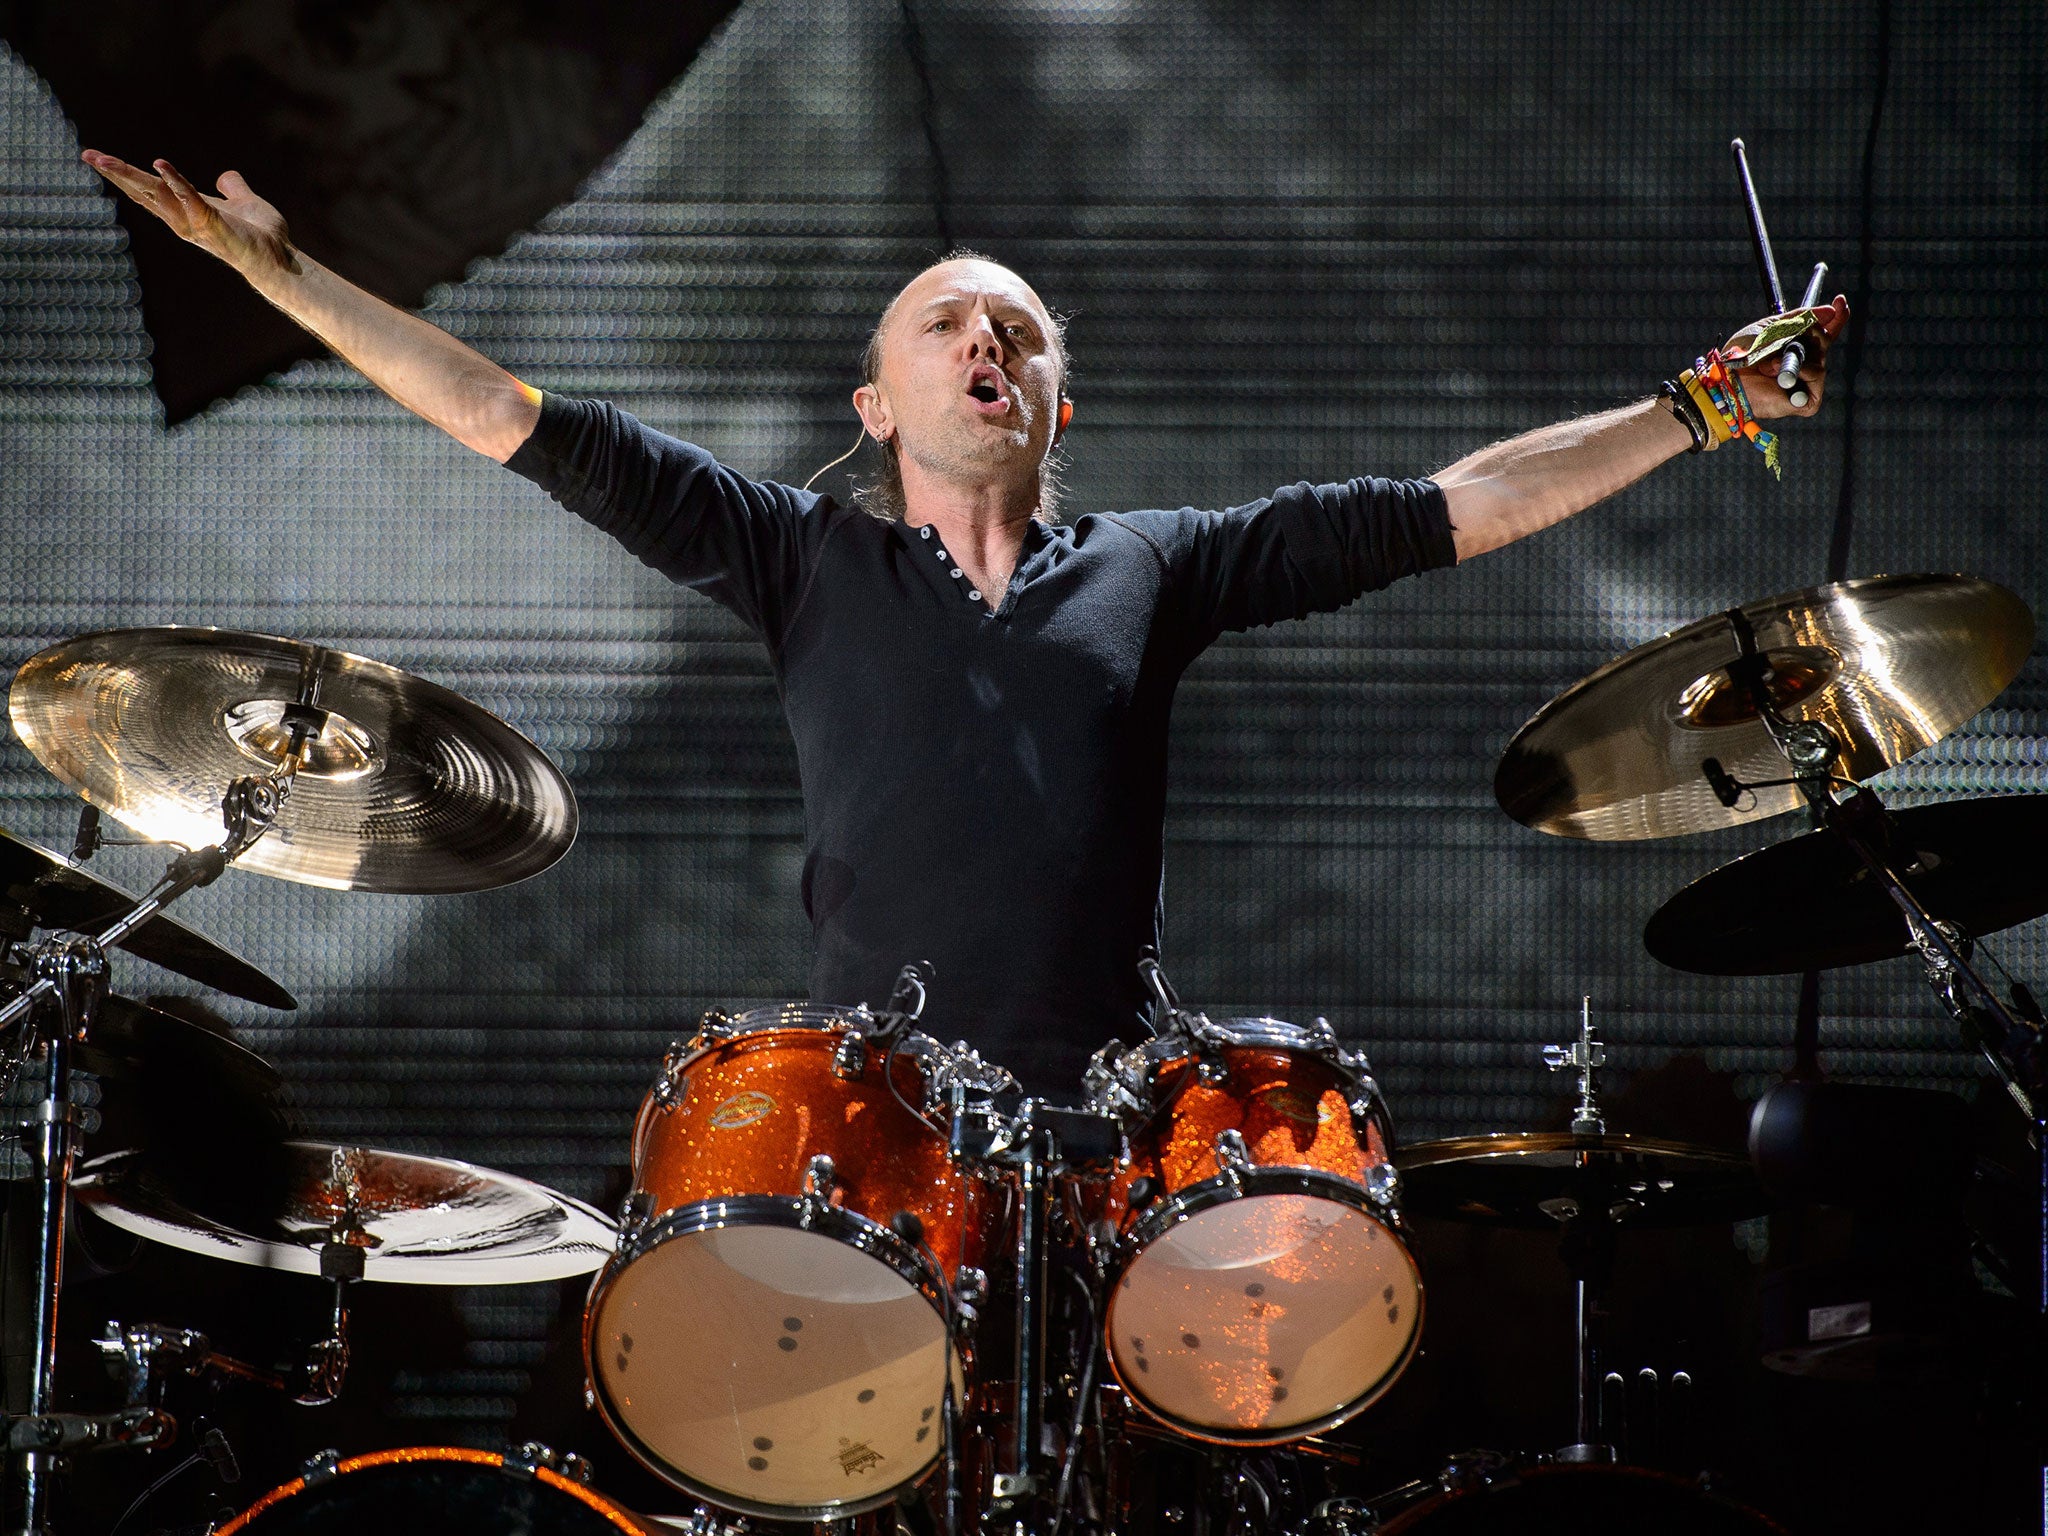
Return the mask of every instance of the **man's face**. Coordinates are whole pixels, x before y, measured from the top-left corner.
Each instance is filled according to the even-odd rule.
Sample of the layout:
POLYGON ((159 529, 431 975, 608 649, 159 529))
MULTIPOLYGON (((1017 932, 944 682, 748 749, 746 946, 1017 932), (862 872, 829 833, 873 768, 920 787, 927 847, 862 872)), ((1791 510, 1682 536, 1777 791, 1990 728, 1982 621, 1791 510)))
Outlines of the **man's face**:
POLYGON ((894 440, 905 459, 935 477, 968 483, 1015 482, 1038 471, 1057 434, 1061 361, 1048 311, 1031 288, 1009 269, 980 259, 945 262, 924 272, 901 292, 883 321, 878 378, 855 395, 869 429, 894 440))

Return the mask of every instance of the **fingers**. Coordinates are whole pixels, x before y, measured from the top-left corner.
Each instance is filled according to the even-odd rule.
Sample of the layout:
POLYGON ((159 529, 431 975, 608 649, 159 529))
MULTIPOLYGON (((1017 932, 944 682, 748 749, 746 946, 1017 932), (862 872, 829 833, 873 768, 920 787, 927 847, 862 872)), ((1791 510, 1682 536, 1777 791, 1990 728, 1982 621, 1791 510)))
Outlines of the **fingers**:
POLYGON ((216 187, 223 197, 231 198, 255 196, 239 171, 228 170, 217 179, 216 187))
POLYGON ((160 185, 157 177, 110 155, 88 149, 81 152, 81 159, 110 183, 132 199, 145 206, 150 206, 151 196, 156 193, 160 185))

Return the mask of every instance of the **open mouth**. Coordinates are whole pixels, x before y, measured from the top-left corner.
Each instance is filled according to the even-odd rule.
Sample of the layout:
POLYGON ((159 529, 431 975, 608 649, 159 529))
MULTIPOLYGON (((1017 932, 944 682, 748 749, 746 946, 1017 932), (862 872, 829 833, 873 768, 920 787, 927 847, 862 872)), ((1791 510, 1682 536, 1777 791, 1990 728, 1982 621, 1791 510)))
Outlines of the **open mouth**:
POLYGON ((1005 387, 1006 381, 998 370, 985 365, 974 370, 967 388, 968 395, 988 414, 998 414, 1008 410, 1010 401, 1005 387))

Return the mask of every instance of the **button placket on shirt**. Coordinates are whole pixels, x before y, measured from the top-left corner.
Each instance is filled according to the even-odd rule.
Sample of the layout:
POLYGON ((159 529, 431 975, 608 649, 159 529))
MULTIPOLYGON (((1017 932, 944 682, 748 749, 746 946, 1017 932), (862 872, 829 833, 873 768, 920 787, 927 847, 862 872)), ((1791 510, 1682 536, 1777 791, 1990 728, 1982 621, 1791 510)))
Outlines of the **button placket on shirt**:
MULTIPOLYGON (((957 566, 950 566, 949 576, 957 582, 964 584, 965 579, 961 568, 957 566)), ((968 588, 964 594, 969 601, 981 603, 983 594, 977 589, 968 588)), ((948 555, 942 544, 934 546, 934 554, 943 563, 948 561, 948 555)), ((919 530, 920 538, 929 542, 933 537, 930 525, 922 525, 919 530)))

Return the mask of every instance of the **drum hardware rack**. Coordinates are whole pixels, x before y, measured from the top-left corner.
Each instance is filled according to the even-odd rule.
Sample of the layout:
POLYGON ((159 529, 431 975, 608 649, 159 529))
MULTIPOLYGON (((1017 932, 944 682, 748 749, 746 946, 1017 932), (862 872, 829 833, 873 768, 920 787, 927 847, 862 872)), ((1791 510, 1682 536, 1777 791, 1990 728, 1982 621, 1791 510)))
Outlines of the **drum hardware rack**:
POLYGON ((69 1100, 73 1046, 86 1040, 109 991, 108 948, 115 947, 182 895, 210 883, 269 830, 288 796, 310 740, 323 729, 327 716, 317 703, 317 665, 302 670, 300 697, 284 709, 287 747, 271 773, 236 778, 222 796, 221 815, 227 835, 220 843, 183 852, 171 861, 156 887, 95 936, 59 935, 46 939, 32 951, 32 980, 0 1008, 0 1030, 21 1026, 13 1058, 23 1066, 42 1055, 44 1095, 33 1111, 28 1139, 40 1184, 35 1240, 34 1357, 25 1412, 5 1414, 6 1450, 18 1470, 17 1492, 8 1530, 27 1536, 45 1536, 50 1528, 50 1499, 55 1459, 61 1454, 123 1446, 151 1446, 167 1442, 176 1425, 162 1412, 128 1408, 100 1415, 56 1410, 57 1335, 67 1211, 78 1146, 78 1110, 69 1100))

